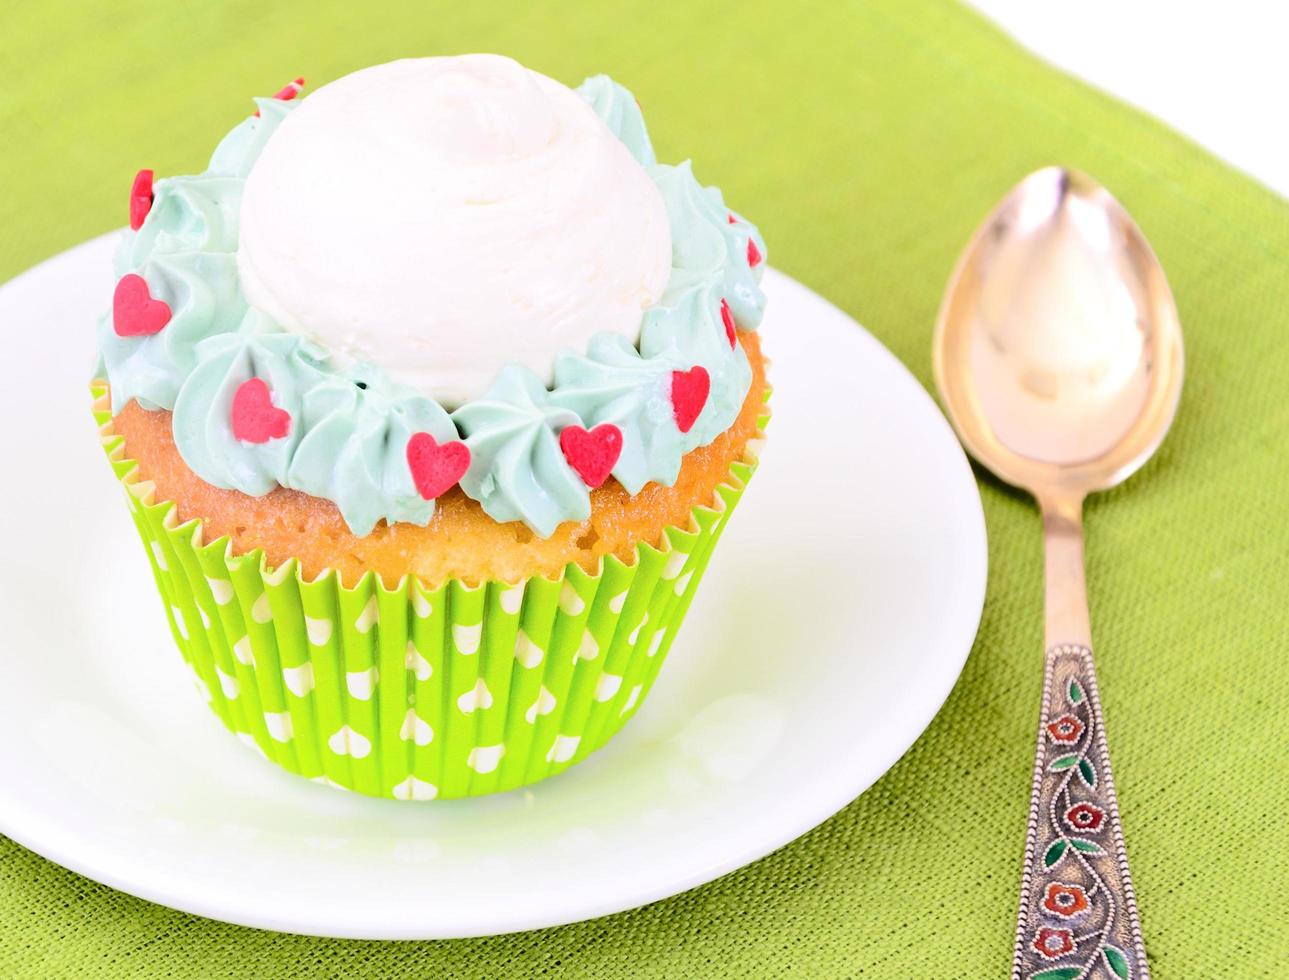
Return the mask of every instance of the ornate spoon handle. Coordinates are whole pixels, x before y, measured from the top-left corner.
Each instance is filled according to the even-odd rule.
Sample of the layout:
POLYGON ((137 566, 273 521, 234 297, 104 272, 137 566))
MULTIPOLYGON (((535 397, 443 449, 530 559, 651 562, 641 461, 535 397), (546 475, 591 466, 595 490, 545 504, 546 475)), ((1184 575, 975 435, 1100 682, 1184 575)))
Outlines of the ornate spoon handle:
POLYGON ((1078 644, 1058 644, 1048 649, 1012 977, 1017 980, 1150 980, 1123 839, 1090 647, 1078 644))

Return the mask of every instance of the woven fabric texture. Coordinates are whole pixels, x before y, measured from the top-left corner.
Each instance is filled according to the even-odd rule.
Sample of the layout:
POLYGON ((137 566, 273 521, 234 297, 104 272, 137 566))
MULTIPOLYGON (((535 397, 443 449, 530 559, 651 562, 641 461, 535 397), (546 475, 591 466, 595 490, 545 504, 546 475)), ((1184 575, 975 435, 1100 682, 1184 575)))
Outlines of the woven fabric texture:
MULTIPOLYGON (((608 70, 639 94, 662 159, 694 158, 696 171, 763 227, 775 264, 856 316, 930 387, 929 345, 938 299, 956 255, 980 218, 1021 175, 1054 161, 1078 166, 1104 181, 1135 214, 1168 270, 1185 327, 1188 378, 1176 427, 1153 462, 1125 486, 1096 498, 1088 509, 1090 589, 1104 706, 1148 949, 1157 979, 1289 977, 1289 951, 1276 902, 1288 878, 1289 558, 1289 205, 1164 127, 1040 63, 971 12, 936 0, 877 0, 794 5, 766 1, 658 0, 640 4, 243 2, 104 4, 77 2, 0 6, 0 279, 124 220, 125 189, 138 166, 191 173, 258 94, 301 72, 313 86, 369 63, 415 54, 500 50, 569 83, 608 70)), ((909 754, 864 796, 799 841, 726 879, 650 907, 571 927, 477 941, 389 944, 306 939, 217 924, 137 900, 74 875, 0 838, 0 977, 633 977, 1001 977, 1009 966, 1041 678, 1042 608, 1039 518, 1024 497, 982 479, 992 573, 978 641, 949 703, 909 754)))

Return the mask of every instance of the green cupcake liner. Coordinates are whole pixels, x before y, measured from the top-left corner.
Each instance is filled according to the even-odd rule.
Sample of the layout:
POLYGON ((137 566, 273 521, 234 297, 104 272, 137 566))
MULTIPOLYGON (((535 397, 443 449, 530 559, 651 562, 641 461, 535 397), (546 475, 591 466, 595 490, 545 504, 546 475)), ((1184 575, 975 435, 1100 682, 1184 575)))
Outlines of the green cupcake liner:
POLYGON ((570 563, 558 577, 468 585, 456 579, 432 590, 408 576, 390 590, 372 572, 348 589, 332 569, 306 581, 294 559, 272 569, 261 550, 235 556, 227 536, 205 543, 200 519, 179 523, 173 502, 156 500, 155 485, 141 478, 112 427, 105 386, 94 386, 94 412, 105 448, 143 542, 177 644, 208 704, 233 733, 272 762, 304 777, 368 795, 406 800, 457 798, 510 790, 560 773, 602 746, 638 711, 653 684, 718 538, 756 467, 757 439, 718 488, 711 506, 694 507, 688 527, 668 527, 660 548, 640 543, 631 564, 608 556, 594 575, 570 563))

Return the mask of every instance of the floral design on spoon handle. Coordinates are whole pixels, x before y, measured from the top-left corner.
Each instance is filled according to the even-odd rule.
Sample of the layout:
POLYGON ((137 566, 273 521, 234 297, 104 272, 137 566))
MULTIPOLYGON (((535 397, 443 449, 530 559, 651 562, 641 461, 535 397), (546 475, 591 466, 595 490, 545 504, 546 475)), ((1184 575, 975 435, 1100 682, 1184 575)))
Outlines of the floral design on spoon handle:
POLYGON ((1120 823, 1091 652, 1087 646, 1067 644, 1052 647, 1046 654, 1045 680, 1032 793, 1012 980, 1150 980, 1120 823))

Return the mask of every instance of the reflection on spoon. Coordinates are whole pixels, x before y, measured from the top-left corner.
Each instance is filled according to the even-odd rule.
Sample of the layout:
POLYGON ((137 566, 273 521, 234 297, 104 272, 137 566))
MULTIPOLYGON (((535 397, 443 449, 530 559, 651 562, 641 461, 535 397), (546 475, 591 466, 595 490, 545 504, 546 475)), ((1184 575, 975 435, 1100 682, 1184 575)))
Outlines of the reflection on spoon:
POLYGON ((1141 323, 1148 301, 1128 263, 1119 211, 1052 181, 1017 199, 1013 207, 1005 210, 981 244, 970 357, 982 409, 1001 442, 1027 457, 1048 462, 1065 463, 1094 459, 1118 442, 1140 414, 1149 393, 1148 363, 1142 352, 1148 338, 1141 323))

